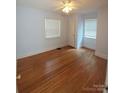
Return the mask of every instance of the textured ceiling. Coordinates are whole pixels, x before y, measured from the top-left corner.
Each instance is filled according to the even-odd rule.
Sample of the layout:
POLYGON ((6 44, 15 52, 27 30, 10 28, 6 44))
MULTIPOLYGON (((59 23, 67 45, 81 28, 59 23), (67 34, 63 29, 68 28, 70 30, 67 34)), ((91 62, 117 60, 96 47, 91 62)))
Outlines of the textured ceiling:
MULTIPOLYGON (((45 10, 52 11, 61 12, 61 7, 62 9, 63 5, 62 1, 67 1, 65 0, 17 0, 17 5, 21 5, 25 6, 32 7, 45 10)), ((107 6, 108 1, 106 0, 71 0, 72 2, 71 1, 73 8, 74 6, 74 8, 73 12, 77 12, 88 11, 99 9, 97 8, 107 6)))

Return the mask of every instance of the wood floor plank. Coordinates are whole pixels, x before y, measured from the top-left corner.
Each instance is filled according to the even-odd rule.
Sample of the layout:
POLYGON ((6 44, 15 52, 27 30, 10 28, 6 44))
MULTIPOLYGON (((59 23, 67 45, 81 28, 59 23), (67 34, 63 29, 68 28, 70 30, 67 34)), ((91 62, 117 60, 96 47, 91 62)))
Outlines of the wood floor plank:
POLYGON ((60 50, 54 50, 43 53, 36 55, 24 58, 17 60, 17 75, 19 74, 21 75, 21 79, 18 79, 17 82, 19 93, 101 93, 101 91, 95 91, 90 89, 91 88, 98 85, 104 85, 106 72, 107 62, 107 60, 102 59, 98 57, 94 56, 94 51, 85 48, 79 49, 75 49, 71 47, 65 47, 60 50), (90 90, 86 89, 86 88, 90 88, 88 89, 90 90))

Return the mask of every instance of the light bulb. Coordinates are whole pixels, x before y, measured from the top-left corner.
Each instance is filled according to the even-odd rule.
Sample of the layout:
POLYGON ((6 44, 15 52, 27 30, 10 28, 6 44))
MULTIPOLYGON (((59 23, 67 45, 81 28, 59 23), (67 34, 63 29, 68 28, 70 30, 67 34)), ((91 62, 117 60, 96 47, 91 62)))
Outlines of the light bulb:
POLYGON ((64 7, 62 11, 66 13, 68 13, 73 9, 71 7, 67 6, 65 8, 64 7))

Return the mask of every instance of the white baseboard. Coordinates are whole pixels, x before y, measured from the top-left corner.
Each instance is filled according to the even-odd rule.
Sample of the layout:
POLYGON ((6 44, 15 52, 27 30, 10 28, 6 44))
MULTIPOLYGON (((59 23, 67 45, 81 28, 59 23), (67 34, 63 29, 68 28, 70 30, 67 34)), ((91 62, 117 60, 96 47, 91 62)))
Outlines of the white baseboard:
POLYGON ((25 54, 17 56, 16 57, 17 60, 20 59, 27 57, 28 57, 40 54, 41 53, 42 53, 56 49, 62 47, 69 46, 67 45, 63 45, 56 47, 52 47, 45 49, 37 51, 34 51, 24 55, 25 54))
POLYGON ((97 52, 95 52, 95 55, 102 58, 107 59, 108 59, 108 56, 105 54, 97 52))

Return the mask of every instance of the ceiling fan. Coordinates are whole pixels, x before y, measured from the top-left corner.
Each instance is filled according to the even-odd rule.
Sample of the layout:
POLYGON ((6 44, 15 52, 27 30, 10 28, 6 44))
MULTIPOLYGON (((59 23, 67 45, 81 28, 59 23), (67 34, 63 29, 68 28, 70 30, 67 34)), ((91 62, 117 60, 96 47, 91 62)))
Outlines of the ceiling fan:
POLYGON ((60 10, 65 13, 68 14, 73 10, 76 10, 79 6, 79 2, 76 1, 78 0, 63 0, 59 1, 61 2, 61 7, 58 9, 56 10, 60 10))
POLYGON ((65 13, 70 13, 68 12, 72 11, 72 9, 71 0, 66 0, 68 1, 63 1, 63 5, 64 3, 62 11, 65 13))

